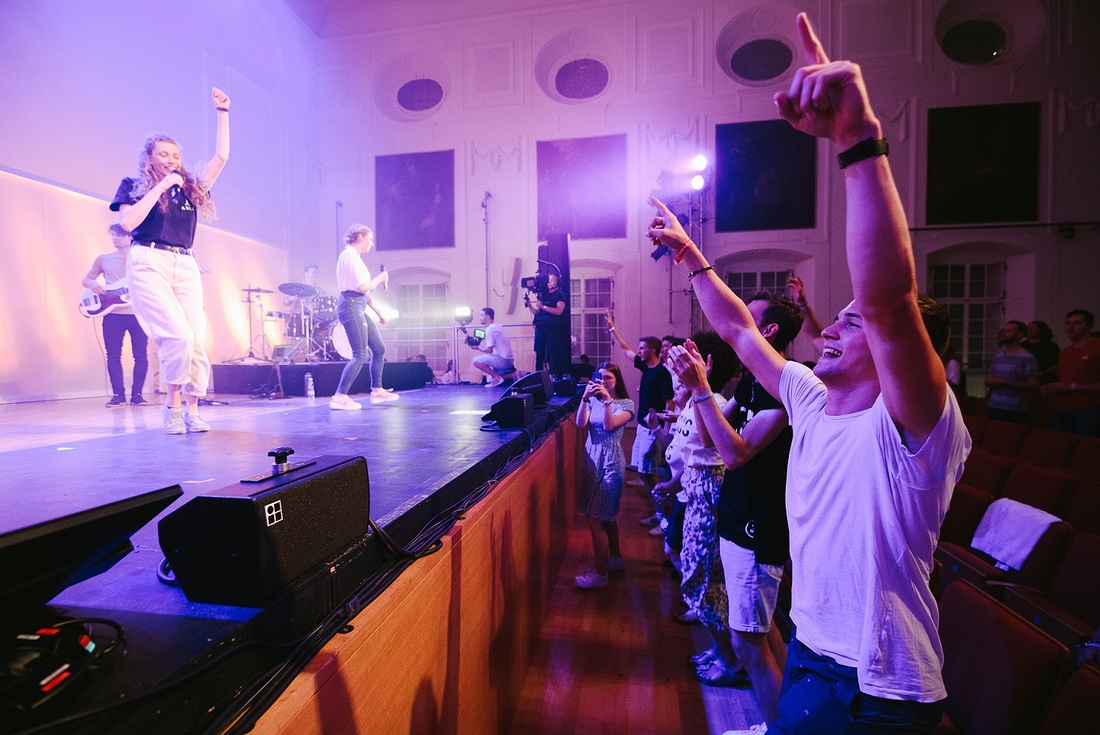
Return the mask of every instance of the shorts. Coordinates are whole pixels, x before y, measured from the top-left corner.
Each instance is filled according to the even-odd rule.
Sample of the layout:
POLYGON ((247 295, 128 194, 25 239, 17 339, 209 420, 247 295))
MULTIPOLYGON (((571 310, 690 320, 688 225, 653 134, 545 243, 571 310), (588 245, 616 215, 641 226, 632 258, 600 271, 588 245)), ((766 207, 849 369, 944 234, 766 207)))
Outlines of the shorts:
POLYGON ((638 423, 636 437, 632 448, 631 463, 638 473, 644 475, 655 474, 662 461, 664 448, 657 440, 654 431, 638 423))
POLYGON ((752 633, 765 633, 770 630, 777 603, 779 589, 784 567, 757 563, 754 551, 721 537, 720 542, 720 553, 728 598, 728 625, 731 630, 752 633))

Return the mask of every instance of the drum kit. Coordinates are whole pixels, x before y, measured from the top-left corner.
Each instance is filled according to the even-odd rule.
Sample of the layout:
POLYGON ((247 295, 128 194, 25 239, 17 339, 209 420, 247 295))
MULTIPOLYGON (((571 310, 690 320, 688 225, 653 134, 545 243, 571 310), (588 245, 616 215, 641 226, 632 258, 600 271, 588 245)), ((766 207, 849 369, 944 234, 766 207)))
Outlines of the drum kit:
POLYGON ((289 298, 284 299, 287 309, 276 311, 265 311, 261 302, 262 295, 276 293, 269 289, 250 286, 241 290, 246 294, 241 303, 247 304, 249 319, 249 349, 247 355, 230 362, 249 360, 280 363, 334 361, 351 358, 352 354, 345 332, 336 315, 337 301, 335 297, 320 294, 317 289, 309 284, 290 282, 279 286, 277 290, 289 298), (262 323, 281 319, 284 323, 282 335, 290 343, 271 350, 264 328, 254 335, 253 312, 254 304, 262 323))
POLYGON ((341 355, 333 343, 332 334, 335 328, 340 327, 336 314, 337 301, 334 297, 320 294, 317 289, 309 284, 290 282, 277 287, 280 292, 294 299, 297 310, 268 312, 267 317, 280 318, 284 321, 284 337, 295 342, 280 361, 286 363, 300 360, 310 362, 339 360, 341 355))

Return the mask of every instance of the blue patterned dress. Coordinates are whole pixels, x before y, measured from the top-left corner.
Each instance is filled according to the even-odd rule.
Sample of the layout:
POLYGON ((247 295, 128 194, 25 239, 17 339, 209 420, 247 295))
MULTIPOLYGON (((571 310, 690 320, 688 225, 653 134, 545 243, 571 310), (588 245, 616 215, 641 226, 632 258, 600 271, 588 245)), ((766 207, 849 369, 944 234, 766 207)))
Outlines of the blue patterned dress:
MULTIPOLYGON (((581 513, 604 521, 614 521, 617 515, 624 482, 626 461, 621 442, 625 424, 610 432, 605 430, 603 424, 604 407, 597 400, 596 407, 590 408, 590 417, 587 425, 588 435, 585 446, 586 457, 582 459, 581 481, 577 493, 577 506, 581 513)), ((612 402, 612 413, 625 409, 633 414, 636 409, 631 399, 617 399, 612 402)))

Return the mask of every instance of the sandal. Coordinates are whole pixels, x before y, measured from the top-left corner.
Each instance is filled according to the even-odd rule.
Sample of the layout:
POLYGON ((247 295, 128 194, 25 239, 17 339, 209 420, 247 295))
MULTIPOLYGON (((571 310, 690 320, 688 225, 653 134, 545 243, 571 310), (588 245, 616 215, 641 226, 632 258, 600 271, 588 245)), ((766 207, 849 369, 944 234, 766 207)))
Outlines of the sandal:
POLYGON ((751 684, 746 670, 742 669, 736 670, 727 669, 721 662, 716 660, 708 666, 700 666, 696 671, 696 677, 701 683, 712 686, 743 688, 750 688, 751 684))
POLYGON ((710 648, 689 657, 689 664, 697 668, 705 665, 709 666, 712 663, 717 660, 718 656, 714 649, 710 648))

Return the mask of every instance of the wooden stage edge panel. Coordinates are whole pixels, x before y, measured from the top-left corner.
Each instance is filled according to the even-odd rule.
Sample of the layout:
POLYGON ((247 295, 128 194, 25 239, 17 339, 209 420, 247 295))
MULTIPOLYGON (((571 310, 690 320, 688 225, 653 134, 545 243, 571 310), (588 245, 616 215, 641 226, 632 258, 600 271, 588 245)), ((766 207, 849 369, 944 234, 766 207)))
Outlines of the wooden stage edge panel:
POLYGON ((350 733, 504 732, 510 726, 567 547, 575 511, 574 492, 579 473, 577 428, 565 420, 525 462, 505 479, 444 536, 442 550, 415 563, 350 623, 354 629, 329 641, 256 724, 256 732, 302 735, 350 733))

